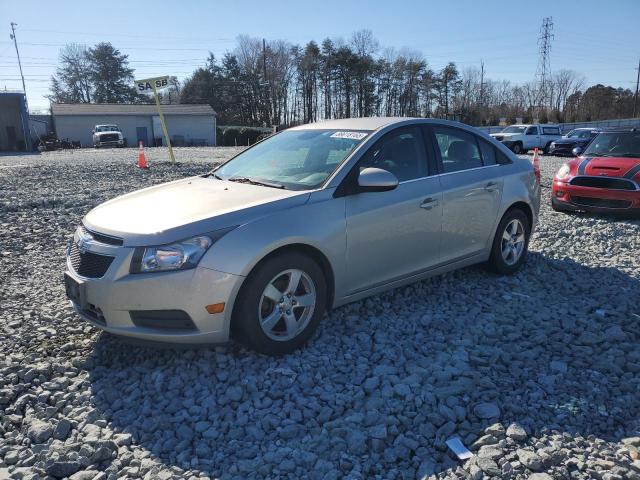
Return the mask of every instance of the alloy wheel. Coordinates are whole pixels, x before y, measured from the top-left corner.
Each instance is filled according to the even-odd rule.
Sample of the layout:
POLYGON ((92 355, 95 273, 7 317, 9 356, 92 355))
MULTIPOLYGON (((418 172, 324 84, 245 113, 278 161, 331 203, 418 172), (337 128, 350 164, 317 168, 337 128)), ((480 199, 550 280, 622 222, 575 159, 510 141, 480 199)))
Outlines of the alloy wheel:
POLYGON ((507 225, 503 233, 501 241, 501 251, 502 257, 505 263, 510 266, 516 264, 522 255, 525 245, 525 231, 524 226, 519 219, 512 219, 507 225))
POLYGON ((277 274, 266 286, 261 296, 258 308, 258 314, 262 331, 270 338, 277 341, 287 341, 292 339, 302 332, 307 326, 312 318, 316 303, 316 287, 310 276, 302 270, 296 269, 288 269, 277 274))

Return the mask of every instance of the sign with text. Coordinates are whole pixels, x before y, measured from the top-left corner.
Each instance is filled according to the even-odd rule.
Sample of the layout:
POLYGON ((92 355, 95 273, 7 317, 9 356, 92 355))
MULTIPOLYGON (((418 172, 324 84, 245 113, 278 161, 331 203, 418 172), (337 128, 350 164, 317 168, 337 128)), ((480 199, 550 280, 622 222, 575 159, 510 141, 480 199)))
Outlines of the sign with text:
POLYGON ((152 78, 140 80, 136 80, 136 88, 139 93, 147 93, 162 89, 170 86, 169 82, 170 78, 169 76, 164 76, 160 77, 152 78))

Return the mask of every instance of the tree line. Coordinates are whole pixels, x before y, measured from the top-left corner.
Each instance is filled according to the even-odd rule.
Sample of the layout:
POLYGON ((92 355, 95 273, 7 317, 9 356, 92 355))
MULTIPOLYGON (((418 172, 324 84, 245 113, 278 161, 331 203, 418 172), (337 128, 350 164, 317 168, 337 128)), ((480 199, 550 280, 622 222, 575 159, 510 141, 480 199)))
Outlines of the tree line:
MULTIPOLYGON (((474 125, 496 125, 502 120, 511 123, 521 118, 525 123, 536 118, 542 122, 569 122, 631 117, 633 112, 633 94, 632 90, 602 85, 585 86, 585 78, 575 71, 562 69, 552 73, 542 89, 536 80, 521 84, 487 78, 479 67, 460 68, 452 61, 440 69, 433 69, 421 53, 382 47, 369 30, 354 32, 349 41, 326 39, 319 44, 312 40, 302 47, 283 40, 266 41, 244 35, 238 37, 236 46, 219 60, 211 52, 203 67, 198 68, 181 84, 175 82, 172 89, 163 93, 164 103, 208 103, 216 111, 220 125, 269 126, 285 126, 327 119, 372 116, 410 116, 454 119, 474 125)), ((51 100, 59 102, 131 103, 149 101, 148 97, 137 94, 133 86, 133 70, 128 65, 128 58, 109 43, 101 43, 91 48, 70 44, 61 51, 59 68, 51 83, 51 100)))

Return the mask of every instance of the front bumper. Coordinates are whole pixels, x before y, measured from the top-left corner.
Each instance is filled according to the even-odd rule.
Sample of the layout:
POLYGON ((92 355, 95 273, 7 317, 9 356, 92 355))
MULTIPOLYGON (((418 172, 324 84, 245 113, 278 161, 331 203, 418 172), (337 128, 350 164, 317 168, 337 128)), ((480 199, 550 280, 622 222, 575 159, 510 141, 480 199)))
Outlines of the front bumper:
POLYGON ((124 145, 124 140, 114 140, 110 141, 98 141, 93 144, 96 146, 108 146, 123 147, 124 145))
POLYGON ((574 149, 576 145, 564 145, 560 144, 562 145, 557 145, 549 149, 549 155, 564 156, 574 156, 573 153, 573 149, 574 149))
POLYGON ((133 252, 132 248, 118 247, 114 260, 102 278, 86 278, 76 273, 68 258, 66 274, 79 284, 80 297, 71 301, 72 306, 81 317, 100 329, 119 335, 157 342, 196 344, 201 343, 220 343, 228 341, 233 303, 244 277, 217 271, 202 267, 180 271, 159 273, 129 274, 129 266, 133 252), (153 322, 155 326, 141 326, 139 321, 134 321, 137 312, 181 312, 190 318, 189 328, 176 328, 169 317, 164 324, 161 318, 153 322), (205 306, 225 302, 223 312, 211 314, 206 311, 205 306))
POLYGON ((594 212, 609 213, 636 214, 640 213, 640 191, 636 190, 619 190, 571 185, 567 182, 554 178, 552 186, 552 203, 556 208, 575 211, 581 210, 594 212))

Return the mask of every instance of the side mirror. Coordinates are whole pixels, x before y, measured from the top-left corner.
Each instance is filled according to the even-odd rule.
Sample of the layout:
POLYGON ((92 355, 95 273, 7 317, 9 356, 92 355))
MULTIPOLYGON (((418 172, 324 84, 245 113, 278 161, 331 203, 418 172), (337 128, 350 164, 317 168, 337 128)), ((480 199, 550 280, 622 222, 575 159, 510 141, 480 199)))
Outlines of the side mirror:
POLYGON ((583 151, 582 147, 576 146, 578 147, 573 148, 572 153, 576 157, 581 155, 583 151))
POLYGON ((386 170, 378 168, 373 168, 369 167, 361 171, 358 177, 359 192, 380 192, 393 190, 397 187, 399 182, 396 176, 390 172, 386 170))

